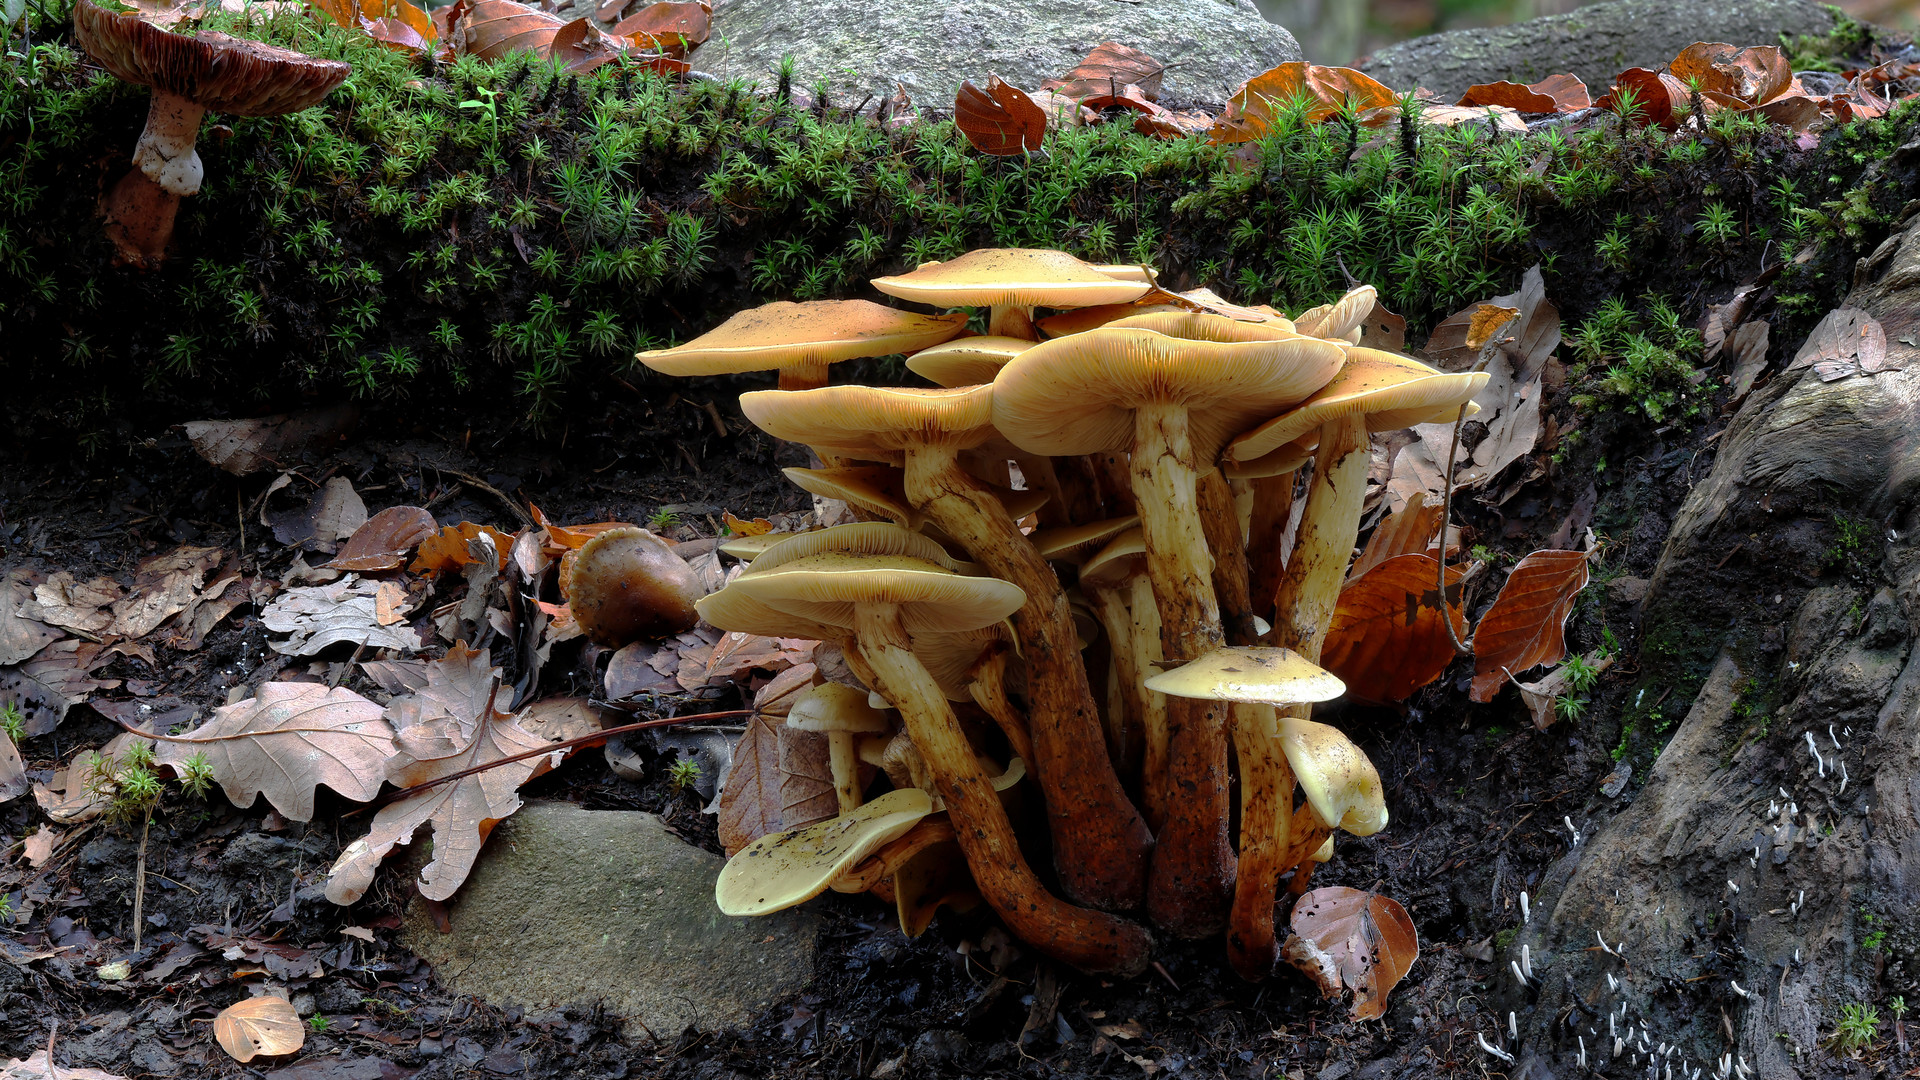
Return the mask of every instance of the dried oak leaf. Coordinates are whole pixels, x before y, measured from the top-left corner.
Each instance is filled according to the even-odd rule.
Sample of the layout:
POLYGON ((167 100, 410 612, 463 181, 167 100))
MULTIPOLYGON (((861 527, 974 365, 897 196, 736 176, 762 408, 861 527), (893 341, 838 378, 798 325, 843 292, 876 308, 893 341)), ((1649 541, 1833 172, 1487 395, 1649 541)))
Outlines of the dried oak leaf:
POLYGON ((1047 114, 1024 92, 992 75, 987 90, 982 90, 969 81, 963 82, 956 97, 954 121, 974 147, 989 155, 1008 156, 1042 149, 1047 125, 1047 114))
POLYGON ((1517 564, 1474 633, 1475 671, 1469 696, 1473 702, 1488 703, 1508 679, 1538 665, 1555 663, 1565 656, 1564 624, 1588 578, 1588 561, 1585 552, 1544 550, 1531 553, 1517 564))
POLYGON ((1456 104, 1462 106, 1502 106, 1519 112, 1536 114, 1573 111, 1590 107, 1591 99, 1585 84, 1572 74, 1559 74, 1529 85, 1505 81, 1470 86, 1456 104))
POLYGON ((326 445, 338 442, 356 424, 360 411, 352 405, 244 420, 196 421, 180 425, 190 444, 207 461, 236 476, 270 469, 281 468, 326 445))
MULTIPOLYGON (((1414 553, 1388 558, 1342 589, 1319 662, 1346 683, 1350 698, 1380 705, 1404 700, 1416 690, 1437 678, 1457 655, 1442 619, 1438 561, 1425 554, 1414 553)), ((1449 566, 1446 609, 1462 639, 1467 633, 1457 584, 1462 572, 1449 566)))
POLYGON ((1271 128, 1276 111, 1299 99, 1305 102, 1304 121, 1315 124, 1336 114, 1348 103, 1357 111, 1395 107, 1399 98, 1390 89, 1355 69, 1288 61, 1248 80, 1233 96, 1208 133, 1211 143, 1228 144, 1257 140, 1265 136, 1271 128))
POLYGON ((50 625, 95 634, 105 631, 113 623, 113 615, 104 609, 122 598, 124 590, 110 578, 99 577, 80 583, 68 571, 58 571, 33 588, 33 595, 40 608, 40 618, 50 625))
POLYGON ((43 622, 41 604, 36 598, 36 583, 26 570, 13 570, 0 577, 0 665, 15 664, 32 656, 46 646, 62 637, 61 631, 43 622))
POLYGON ((1344 989, 1353 993, 1352 1020, 1378 1019, 1383 1013, 1388 995, 1419 956, 1417 932, 1405 909, 1394 899, 1375 893, 1343 887, 1329 887, 1309 891, 1296 902, 1290 919, 1292 932, 1283 949, 1283 956, 1317 984, 1326 998, 1337 1001, 1344 989))
POLYGON ((129 1080, 124 1076, 93 1068, 78 1068, 54 1065, 47 1049, 40 1049, 25 1059, 9 1059, 4 1065, 0 1065, 0 1080, 129 1080))
POLYGON ((115 617, 107 632, 116 637, 140 638, 194 602, 208 573, 218 567, 225 557, 220 548, 183 546, 166 553, 150 557, 139 564, 134 584, 125 597, 111 605, 115 617))
POLYGON ((247 1062, 258 1056, 276 1057, 294 1053, 303 1046, 306 1027, 289 1001, 271 994, 239 1001, 216 1014, 213 1025, 214 1040, 236 1061, 247 1062))
POLYGON ((1063 79, 1049 79, 1041 84, 1040 89, 1054 92, 1084 104, 1092 104, 1086 99, 1119 95, 1123 88, 1133 85, 1144 100, 1150 101, 1159 97, 1165 66, 1144 52, 1109 40, 1098 45, 1071 71, 1063 79))
MULTIPOLYGON (((313 655, 339 642, 410 652, 421 648, 419 636, 407 626, 381 623, 382 583, 350 575, 327 585, 288 588, 265 607, 260 616, 261 624, 271 632, 289 634, 287 639, 269 641, 269 648, 285 655, 313 655)), ((410 610, 413 600, 410 594, 401 594, 400 607, 410 610)), ((391 613, 396 599, 390 592, 385 599, 391 613)))
POLYGON ((448 570, 456 570, 474 561, 469 549, 469 543, 483 533, 493 538, 499 557, 499 569, 504 571, 510 559, 514 537, 494 528, 469 522, 462 522, 457 525, 447 526, 421 542, 415 558, 409 567, 410 572, 435 575, 448 570))
POLYGON ((100 816, 109 804, 112 783, 103 776, 96 776, 95 765, 102 765, 102 773, 110 773, 114 764, 124 758, 135 743, 143 743, 152 749, 153 740, 132 732, 123 732, 95 752, 81 751, 66 767, 55 771, 51 784, 35 784, 32 790, 36 802, 52 821, 58 824, 78 824, 100 816))
POLYGON ((394 730, 384 718, 382 706, 344 688, 328 688, 320 683, 263 683, 255 697, 215 709, 207 723, 182 735, 158 740, 156 760, 182 774, 194 754, 203 754, 213 776, 235 807, 247 808, 262 794, 280 815, 294 821, 312 820, 316 788, 325 785, 352 801, 367 802, 377 794, 385 778, 385 763, 393 751, 394 730))
POLYGON ((1741 108, 1765 103, 1788 91, 1794 77, 1791 65, 1781 50, 1774 46, 1737 47, 1726 43, 1696 42, 1683 49, 1668 66, 1671 74, 1685 84, 1696 86, 1703 92, 1724 95, 1735 100, 1733 104, 1741 108))
POLYGON ((609 33, 616 37, 624 37, 674 58, 683 58, 695 48, 707 41, 711 32, 712 6, 703 2, 675 2, 664 0, 648 6, 612 26, 609 33))
POLYGON ((73 639, 65 639, 48 645, 20 664, 0 669, 0 704, 14 705, 23 715, 26 734, 30 737, 48 734, 61 723, 72 706, 84 703, 95 691, 116 688, 120 681, 95 679, 91 672, 112 659, 100 645, 73 639))
MULTIPOLYGON (((344 905, 357 901, 371 884, 377 866, 396 845, 410 843, 419 827, 429 826, 433 832, 432 858, 422 869, 417 884, 422 895, 432 900, 448 900, 466 879, 491 828, 523 805, 516 789, 554 766, 565 751, 554 751, 447 781, 380 808, 369 833, 348 846, 330 870, 325 892, 333 903, 344 905)), ((462 650, 438 667, 452 666, 444 693, 431 693, 433 682, 409 705, 397 701, 388 708, 399 727, 386 778, 400 788, 412 787, 551 745, 521 728, 512 716, 491 708, 492 688, 483 696, 471 682, 474 671, 485 671, 490 684, 498 675, 488 664, 488 650, 462 650)))
POLYGON ((37 868, 44 866, 51 856, 62 834, 48 825, 42 824, 35 833, 25 838, 23 842, 23 854, 30 866, 37 868))
POLYGON ((612 529, 633 527, 631 523, 610 521, 570 526, 560 526, 553 523, 535 506, 529 504, 530 513, 536 525, 545 531, 552 546, 567 550, 577 550, 596 535, 612 529))
POLYGON ((330 568, 354 572, 371 572, 397 569, 405 564, 407 553, 440 530, 430 511, 414 506, 395 506, 379 511, 354 530, 334 558, 324 565, 330 568))

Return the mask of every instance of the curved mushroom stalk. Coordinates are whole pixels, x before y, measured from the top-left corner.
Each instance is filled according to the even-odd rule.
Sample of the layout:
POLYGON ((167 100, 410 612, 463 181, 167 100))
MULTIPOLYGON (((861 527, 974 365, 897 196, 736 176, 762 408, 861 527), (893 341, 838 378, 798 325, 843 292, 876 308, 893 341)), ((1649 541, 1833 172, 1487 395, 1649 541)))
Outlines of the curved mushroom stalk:
POLYGON ((1006 737, 1015 754, 1025 761, 1035 760, 1027 719, 1013 706, 1006 692, 1005 678, 1010 648, 1005 642, 996 642, 988 647, 970 671, 971 678, 967 687, 972 700, 991 716, 1006 737))
POLYGON ((1242 816, 1235 892, 1227 937, 1228 958, 1236 973, 1248 981, 1261 981, 1271 975, 1279 954, 1274 922, 1277 881, 1289 866, 1286 862, 1293 821, 1294 777, 1284 755, 1273 750, 1279 736, 1274 707, 1265 704, 1237 703, 1233 707, 1234 738, 1240 770, 1242 816))
POLYGON ((854 644, 884 684, 932 771, 935 784, 956 824, 957 836, 980 890, 1016 936, 1055 957, 1086 971, 1132 975, 1146 968, 1150 939, 1143 928, 1115 917, 1071 906, 1048 894, 1025 861, 1005 810, 938 686, 912 654, 909 637, 897 605, 861 604, 855 612, 854 644))
POLYGON ((1296 897, 1304 895, 1309 889, 1314 871, 1317 865, 1331 861, 1333 850, 1333 837, 1329 835, 1322 845, 1305 861, 1295 866, 1287 886, 1289 894, 1296 897))
POLYGON ((1313 477, 1295 540, 1276 593, 1276 611, 1269 643, 1296 650, 1317 661, 1337 603, 1339 590, 1347 570, 1363 509, 1370 450, 1364 416, 1354 415, 1334 420, 1323 427, 1313 477))

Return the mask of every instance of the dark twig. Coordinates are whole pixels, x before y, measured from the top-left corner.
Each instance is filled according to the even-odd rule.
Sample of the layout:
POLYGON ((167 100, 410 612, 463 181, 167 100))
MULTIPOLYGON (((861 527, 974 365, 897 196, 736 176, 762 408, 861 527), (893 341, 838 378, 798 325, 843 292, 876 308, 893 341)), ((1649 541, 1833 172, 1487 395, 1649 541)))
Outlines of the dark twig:
MULTIPOLYGON (((1453 478, 1461 431, 1467 414, 1468 403, 1463 403, 1455 420, 1446 467, 1443 476, 1443 500, 1439 539, 1438 580, 1437 587, 1442 618, 1451 644, 1457 655, 1471 656, 1471 641, 1462 642, 1454 625, 1451 611, 1448 606, 1446 579, 1447 531, 1450 526, 1451 501, 1454 489, 1453 478)), ((1472 372, 1484 371, 1502 345, 1514 339, 1499 336, 1520 317, 1516 311, 1513 316, 1492 330, 1482 345, 1472 372)))

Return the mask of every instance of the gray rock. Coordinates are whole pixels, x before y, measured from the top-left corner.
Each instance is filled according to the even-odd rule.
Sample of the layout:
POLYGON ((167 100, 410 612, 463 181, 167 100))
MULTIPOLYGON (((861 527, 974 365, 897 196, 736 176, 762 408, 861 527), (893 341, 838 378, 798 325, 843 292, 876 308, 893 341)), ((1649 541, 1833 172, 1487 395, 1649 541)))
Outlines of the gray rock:
POLYGON ((691 1025, 707 1029, 744 1025, 777 1000, 800 990, 812 975, 818 918, 799 911, 752 919, 728 918, 716 909, 712 889, 723 859, 680 841, 652 814, 585 810, 572 804, 535 802, 500 824, 450 910, 451 934, 440 934, 416 905, 401 927, 401 942, 434 966, 436 975, 456 993, 473 993, 496 1005, 542 1010, 597 1002, 663 1036, 691 1025))
POLYGON ((1666 64, 1682 49, 1695 41, 1719 41, 1739 45, 1777 45, 1779 35, 1821 35, 1832 31, 1835 19, 1828 8, 1811 0, 1614 0, 1504 27, 1453 31, 1414 39, 1383 48, 1356 63, 1357 68, 1399 91, 1424 86, 1451 102, 1472 85, 1503 79, 1529 84, 1551 74, 1571 72, 1583 80, 1597 99, 1620 71, 1633 66, 1656 67, 1666 64))
POLYGON ((1000 0, 901 0, 881 5, 862 0, 730 0, 715 11, 712 38, 691 57, 696 68, 724 78, 742 77, 770 89, 783 54, 793 55, 795 88, 805 92, 822 76, 832 79, 831 100, 858 104, 868 93, 884 98, 901 83, 917 105, 949 108, 963 79, 984 86, 990 73, 1031 91, 1047 78, 1064 76, 1094 47, 1109 39, 1143 51, 1168 66, 1163 86, 1168 97, 1224 103, 1244 80, 1278 64, 1303 58, 1290 32, 1265 20, 1251 0, 1047 0, 1031 4, 1000 0))
POLYGON ((1607 585, 1608 598, 1615 602, 1625 604, 1638 604, 1644 599, 1651 583, 1648 579, 1629 576, 1624 576, 1610 581, 1607 585))

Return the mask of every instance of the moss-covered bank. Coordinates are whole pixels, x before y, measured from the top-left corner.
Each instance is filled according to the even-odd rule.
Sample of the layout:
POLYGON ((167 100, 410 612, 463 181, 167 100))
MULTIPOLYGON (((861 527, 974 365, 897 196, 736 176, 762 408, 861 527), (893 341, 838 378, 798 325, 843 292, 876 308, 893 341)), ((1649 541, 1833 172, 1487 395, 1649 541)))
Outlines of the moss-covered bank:
MULTIPOLYGON (((1782 309, 1798 321, 1819 317, 1845 284, 1843 270, 1908 197, 1896 184, 1859 182, 1866 165, 1906 140, 1913 113, 1848 127, 1803 151, 1777 131, 1729 119, 1701 134, 1599 129, 1489 138, 1486 129, 1283 125, 1263 143, 1243 149, 1144 139, 1122 122, 1053 134, 1047 161, 994 160, 972 152, 949 122, 928 122, 890 134, 870 117, 804 111, 740 85, 674 80, 615 66, 578 79, 526 58, 436 66, 382 48, 313 17, 283 11, 250 28, 226 14, 205 25, 353 62, 354 76, 320 107, 280 119, 213 118, 201 144, 208 184, 183 205, 172 261, 154 273, 116 269, 93 215, 100 190, 123 170, 146 112, 146 92, 105 75, 69 46, 59 0, 46 0, 48 21, 31 47, 14 38, 0 62, 0 364, 17 416, 86 441, 139 403, 145 415, 280 407, 301 397, 470 394, 535 421, 554 415, 582 379, 644 378, 629 359, 634 349, 687 337, 750 302, 861 293, 867 278, 978 246, 1049 245, 1100 261, 1153 261, 1176 288, 1206 283, 1237 300, 1297 308, 1328 300, 1353 277, 1374 283, 1418 328, 1459 305, 1510 287, 1529 264, 1545 262, 1551 295, 1580 317, 1611 297, 1640 309, 1657 293, 1689 319, 1706 297, 1795 252, 1819 252, 1781 278, 1782 309)), ((1631 378, 1606 394, 1631 400, 1640 389, 1631 378)))

